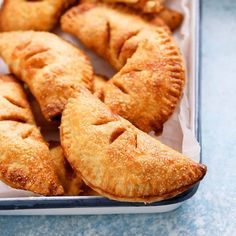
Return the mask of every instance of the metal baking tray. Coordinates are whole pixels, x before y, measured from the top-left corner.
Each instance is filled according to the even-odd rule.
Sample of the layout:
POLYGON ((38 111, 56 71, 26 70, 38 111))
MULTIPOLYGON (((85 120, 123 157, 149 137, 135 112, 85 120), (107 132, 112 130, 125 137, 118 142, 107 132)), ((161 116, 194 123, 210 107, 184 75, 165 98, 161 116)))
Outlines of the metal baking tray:
MULTIPOLYGON (((33 197, 11 198, 0 198, 0 215, 69 215, 92 214, 99 214, 146 213, 152 213, 165 212, 173 210, 180 206, 185 201, 190 198, 196 193, 199 186, 199 182, 193 187, 181 194, 173 198, 166 200, 150 204, 138 203, 120 202, 111 200, 98 196, 86 197, 88 196, 68 197, 33 197)), ((195 81, 195 91, 193 91, 195 96, 195 135, 201 146, 201 90, 200 67, 200 60, 199 56, 200 46, 200 33, 201 5, 200 0, 196 0, 192 2, 192 10, 194 14, 192 14, 191 21, 192 27, 194 27, 192 47, 194 57, 192 59, 194 62, 194 74, 192 79, 195 81)), ((200 163, 202 160, 202 156, 200 156, 200 163)))

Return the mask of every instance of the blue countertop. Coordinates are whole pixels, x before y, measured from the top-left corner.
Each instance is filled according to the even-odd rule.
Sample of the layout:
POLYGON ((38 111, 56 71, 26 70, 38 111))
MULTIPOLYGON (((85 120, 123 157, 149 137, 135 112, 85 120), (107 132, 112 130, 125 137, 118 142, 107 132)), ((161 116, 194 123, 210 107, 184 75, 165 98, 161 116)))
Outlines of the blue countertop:
POLYGON ((203 0, 202 37, 202 115, 203 161, 208 167, 208 173, 195 196, 189 200, 178 209, 170 213, 158 214, 126 215, 86 216, 37 216, 33 217, 23 216, 0 217, 0 235, 87 235, 181 235, 202 235, 227 236, 236 235, 236 115, 236 1, 232 0, 203 0))

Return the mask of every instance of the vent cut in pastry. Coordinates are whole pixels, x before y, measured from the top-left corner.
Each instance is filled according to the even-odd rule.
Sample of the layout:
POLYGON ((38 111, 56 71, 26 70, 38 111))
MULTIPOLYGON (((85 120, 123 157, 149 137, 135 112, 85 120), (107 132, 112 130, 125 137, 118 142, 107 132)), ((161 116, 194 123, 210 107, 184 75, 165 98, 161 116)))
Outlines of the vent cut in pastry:
POLYGON ((203 178, 206 172, 206 167, 191 160, 161 143, 133 126, 130 122, 111 112, 105 104, 87 91, 82 91, 76 95, 76 97, 70 99, 62 115, 61 134, 61 140, 64 152, 69 162, 72 166, 81 176, 87 185, 102 195, 112 199, 124 201, 153 202, 173 197, 181 193, 203 178))
POLYGON ((46 119, 51 120, 58 118, 64 108, 68 98, 77 90, 79 85, 83 85, 89 89, 92 89, 93 72, 90 63, 85 55, 81 51, 52 33, 44 32, 24 31, 26 32, 10 32, 0 33, 0 55, 9 66, 11 72, 16 75, 27 84, 31 92, 37 100, 46 119))
POLYGON ((50 155, 48 147, 35 124, 32 114, 21 84, 15 80, 12 76, 0 76, 0 180, 11 186, 11 187, 31 191, 43 195, 63 195, 63 189, 56 175, 49 159, 50 155))
POLYGON ((145 21, 140 17, 125 12, 117 8, 107 6, 107 5, 93 3, 95 4, 83 4, 73 8, 66 13, 62 18, 62 29, 78 37, 87 47, 91 48, 100 55, 107 59, 119 72, 104 86, 102 96, 102 101, 110 107, 114 113, 116 113, 127 119, 136 126, 144 131, 148 132, 152 130, 159 132, 162 130, 164 122, 172 115, 182 95, 183 88, 185 83, 185 72, 182 57, 169 32, 161 27, 155 27, 145 21))
POLYGON ((4 0, 2 6, 0 10, 0 31, 4 31, 27 30, 36 30, 49 31, 54 27, 63 11, 69 6, 75 2, 75 0, 4 0))

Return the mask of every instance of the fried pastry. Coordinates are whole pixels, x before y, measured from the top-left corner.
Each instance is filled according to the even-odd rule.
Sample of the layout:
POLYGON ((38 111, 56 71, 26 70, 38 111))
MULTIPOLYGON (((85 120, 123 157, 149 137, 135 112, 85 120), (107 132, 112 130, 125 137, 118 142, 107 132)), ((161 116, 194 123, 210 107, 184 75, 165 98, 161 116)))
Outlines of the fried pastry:
POLYGON ((196 163, 183 155, 162 144, 158 141, 135 127, 128 121, 115 114, 102 102, 85 89, 80 92, 75 97, 70 99, 62 115, 61 132, 61 141, 65 155, 71 165, 81 176, 85 183, 97 192, 102 195, 112 199, 124 201, 151 202, 158 201, 176 196, 184 191, 203 178, 206 172, 206 166, 196 163))
POLYGON ((102 101, 110 107, 113 112, 120 115, 142 130, 148 132, 152 130, 159 132, 162 130, 164 122, 172 115, 182 95, 183 88, 185 83, 185 72, 182 57, 169 32, 161 27, 155 27, 145 21, 140 17, 122 11, 116 8, 109 7, 107 4, 83 4, 73 8, 66 13, 62 18, 61 23, 63 30, 77 36, 87 47, 91 48, 100 55, 107 59, 116 69, 121 70, 103 87, 102 101))
POLYGON ((67 9, 71 5, 76 1, 74 0, 51 0, 37 1, 33 0, 29 1, 21 0, 4 0, 3 4, 0 10, 0 31, 6 31, 27 30, 50 31, 54 27, 63 11, 67 9))
POLYGON ((35 124, 29 105, 21 85, 11 76, 0 76, 0 154, 0 179, 11 187, 31 191, 43 195, 63 195, 63 188, 60 183, 49 160, 50 153, 48 147, 35 124))
POLYGON ((89 89, 92 89, 93 74, 91 65, 84 53, 67 42, 63 40, 54 34, 46 32, 24 31, 20 31, 16 32, 10 32, 0 33, 0 55, 9 66, 10 70, 14 74, 27 84, 31 92, 39 103, 43 114, 48 121, 58 118, 63 110, 68 98, 77 90, 79 85, 83 85, 89 89))

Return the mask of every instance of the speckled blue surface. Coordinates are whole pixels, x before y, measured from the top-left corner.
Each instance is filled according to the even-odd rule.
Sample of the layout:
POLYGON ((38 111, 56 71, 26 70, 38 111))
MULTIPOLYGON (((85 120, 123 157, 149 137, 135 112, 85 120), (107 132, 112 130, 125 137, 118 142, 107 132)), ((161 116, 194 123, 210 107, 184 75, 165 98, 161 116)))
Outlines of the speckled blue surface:
POLYGON ((202 114, 203 156, 204 163, 208 165, 208 173, 195 196, 174 212, 161 214, 89 216, 67 216, 63 217, 51 216, 27 217, 0 217, 0 235, 89 235, 192 235, 196 235, 227 236, 236 235, 236 116, 236 0, 203 0, 202 45, 202 114))

